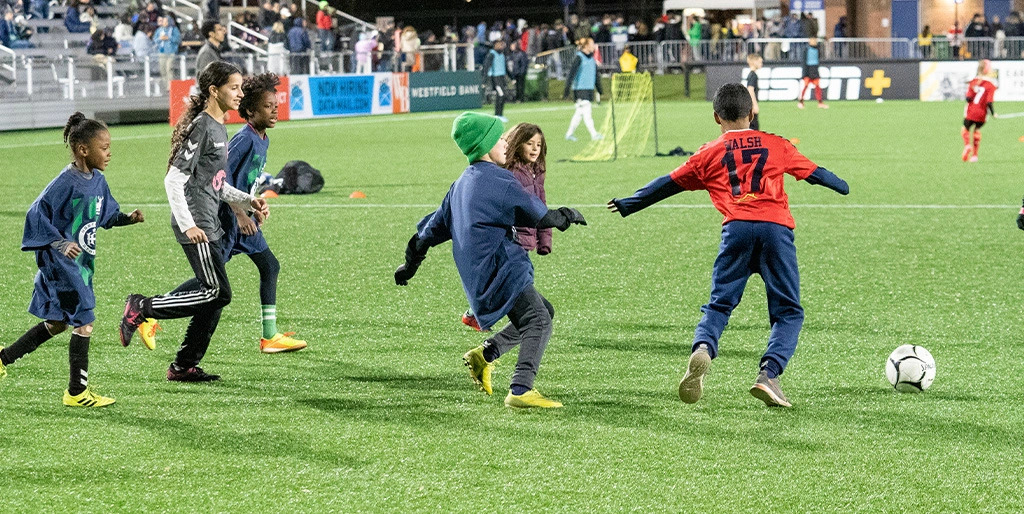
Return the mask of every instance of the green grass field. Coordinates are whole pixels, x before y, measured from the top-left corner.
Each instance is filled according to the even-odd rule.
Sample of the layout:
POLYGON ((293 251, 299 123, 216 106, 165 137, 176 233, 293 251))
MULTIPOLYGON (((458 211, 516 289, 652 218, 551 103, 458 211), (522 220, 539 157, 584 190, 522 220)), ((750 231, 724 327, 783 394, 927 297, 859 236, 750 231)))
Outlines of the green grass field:
MULTIPOLYGON (((573 108, 567 102, 508 108, 510 120, 538 122, 549 134, 549 204, 579 206, 591 224, 555 235, 553 254, 535 258, 537 286, 556 307, 554 331, 536 386, 566 408, 547 412, 517 412, 502 406, 515 354, 506 355, 496 372, 494 397, 474 390, 460 356, 483 339, 458 321, 466 305, 448 244, 433 250, 408 288, 395 287, 392 276, 416 221, 433 208, 466 164, 448 135, 455 113, 283 123, 272 131, 268 171, 299 158, 323 169, 328 186, 317 196, 276 198, 265 232, 282 263, 278 325, 310 341, 310 349, 296 354, 260 355, 258 279, 252 262, 238 257, 227 266, 235 293, 202 366, 224 378, 213 384, 166 383, 164 376, 187 322, 166 321, 156 351, 120 346, 115 331, 127 293, 165 293, 192 274, 171 232, 163 186, 170 132, 167 126, 113 127, 114 157, 106 176, 123 210, 144 209, 146 224, 102 232, 97 248, 97 320, 91 353, 90 384, 118 401, 107 409, 69 409, 59 402, 67 381, 67 334, 11 366, 0 392, 0 512, 185 511, 284 512, 426 511, 925 512, 1018 511, 1024 503, 1020 361, 1024 292, 1020 278, 1024 236, 1013 223, 1023 193, 1020 172, 1024 118, 989 121, 979 164, 960 163, 960 103, 834 103, 829 111, 765 103, 761 127, 800 140, 799 150, 850 182, 850 196, 791 180, 787 184, 795 217, 806 319, 799 349, 781 381, 795 408, 771 411, 748 393, 769 333, 763 284, 754 277, 724 336, 700 403, 684 406, 676 396, 700 307, 707 299, 722 219, 703 193, 684 193, 625 220, 600 207, 681 164, 678 158, 642 158, 595 164, 559 163, 584 145, 561 140, 573 108), (885 357, 903 342, 925 345, 937 359, 938 376, 931 389, 920 395, 897 395, 883 377, 885 357), (347 198, 354 189, 367 193, 365 201, 347 198)), ((6 200, 0 210, 1 344, 9 344, 38 321, 26 313, 36 269, 32 255, 18 251, 26 208, 68 160, 57 130, 0 134, 6 200)), ((662 147, 696 148, 719 133, 705 102, 663 102, 658 104, 662 147)), ((1024 104, 1003 104, 1000 112, 1023 111, 1024 104)))

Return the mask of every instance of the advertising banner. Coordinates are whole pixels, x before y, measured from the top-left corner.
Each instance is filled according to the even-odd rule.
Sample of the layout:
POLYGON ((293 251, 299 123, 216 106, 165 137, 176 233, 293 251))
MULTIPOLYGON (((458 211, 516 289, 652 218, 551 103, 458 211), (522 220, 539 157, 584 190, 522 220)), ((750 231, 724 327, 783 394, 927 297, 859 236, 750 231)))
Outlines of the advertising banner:
POLYGON ((418 112, 450 110, 476 109, 482 107, 483 93, 480 74, 472 71, 458 71, 454 72, 426 72, 409 74, 409 88, 410 112, 418 112))
POLYGON ((376 73, 369 75, 324 76, 290 75, 290 97, 291 119, 308 119, 316 117, 329 117, 374 114, 395 114, 409 112, 408 73, 376 73))
MULTIPOLYGON (((188 109, 188 98, 193 94, 198 93, 194 78, 187 80, 172 80, 170 90, 169 121, 172 126, 176 124, 181 115, 188 109)), ((278 116, 278 121, 286 121, 290 119, 289 90, 289 76, 281 76, 279 85, 277 86, 278 116)), ((245 123, 236 111, 229 111, 227 123, 232 124, 245 123)))
MULTIPOLYGON (((968 82, 977 75, 977 62, 935 62, 925 61, 920 63, 920 84, 919 97, 921 101, 964 101, 968 82)), ((991 61, 996 77, 992 80, 998 87, 994 96, 994 101, 1024 101, 1024 61, 991 61)))
MULTIPOLYGON (((874 99, 918 99, 919 77, 918 62, 906 62, 878 61, 874 62, 827 65, 819 66, 820 82, 823 92, 823 98, 828 101, 874 99)), ((758 101, 796 101, 802 87, 802 66, 767 66, 757 71, 760 87, 758 101)), ((730 82, 740 82, 744 84, 751 69, 740 65, 706 66, 707 79, 706 96, 710 101, 719 87, 730 82)), ((812 85, 805 93, 805 99, 814 98, 812 85)))

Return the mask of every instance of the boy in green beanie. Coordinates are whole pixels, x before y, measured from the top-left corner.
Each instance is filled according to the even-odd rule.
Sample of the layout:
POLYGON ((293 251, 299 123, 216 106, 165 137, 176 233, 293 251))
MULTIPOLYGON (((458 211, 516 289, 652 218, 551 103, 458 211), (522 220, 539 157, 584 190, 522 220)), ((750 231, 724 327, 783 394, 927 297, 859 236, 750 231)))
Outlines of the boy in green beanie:
POLYGON ((533 287, 533 266, 525 250, 518 243, 514 226, 554 227, 564 232, 572 224, 587 225, 578 210, 566 207, 550 210, 536 197, 527 192, 511 172, 501 167, 505 162, 506 142, 502 139, 503 125, 497 117, 466 111, 453 124, 452 136, 470 164, 451 187, 438 209, 421 220, 406 249, 406 262, 395 271, 396 284, 406 286, 424 259, 429 248, 452 239, 454 259, 469 303, 482 329, 488 330, 505 315, 511 323, 480 346, 463 355, 472 379, 488 394, 492 394, 491 378, 496 358, 516 346, 521 346, 505 406, 518 408, 561 408, 561 403, 547 399, 533 387, 539 364, 552 332, 553 306, 533 287))

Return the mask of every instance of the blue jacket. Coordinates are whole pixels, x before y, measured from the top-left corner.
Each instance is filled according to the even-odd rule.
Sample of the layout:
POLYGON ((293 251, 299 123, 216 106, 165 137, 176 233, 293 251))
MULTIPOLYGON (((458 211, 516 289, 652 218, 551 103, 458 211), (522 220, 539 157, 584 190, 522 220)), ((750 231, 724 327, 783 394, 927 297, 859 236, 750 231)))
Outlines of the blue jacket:
POLYGON ((77 7, 69 6, 66 11, 64 21, 65 26, 68 31, 74 33, 78 33, 89 32, 91 25, 90 23, 82 22, 80 19, 80 13, 77 7))
POLYGON ((308 51, 312 45, 309 37, 303 26, 296 23, 288 32, 288 50, 296 53, 308 51))
POLYGON ((511 172, 490 162, 479 161, 470 165, 451 187, 438 210, 422 219, 418 225, 418 238, 429 247, 436 246, 452 239, 453 256, 469 303, 482 329, 489 329, 510 311, 519 295, 533 282, 533 266, 526 251, 514 239, 514 226, 536 226, 549 210, 540 199, 527 192, 511 172))
POLYGON ((156 45, 157 52, 161 54, 177 54, 181 39, 180 32, 177 27, 169 26, 167 27, 158 27, 153 36, 153 40, 156 45), (168 35, 168 39, 164 40, 160 38, 164 35, 168 35))

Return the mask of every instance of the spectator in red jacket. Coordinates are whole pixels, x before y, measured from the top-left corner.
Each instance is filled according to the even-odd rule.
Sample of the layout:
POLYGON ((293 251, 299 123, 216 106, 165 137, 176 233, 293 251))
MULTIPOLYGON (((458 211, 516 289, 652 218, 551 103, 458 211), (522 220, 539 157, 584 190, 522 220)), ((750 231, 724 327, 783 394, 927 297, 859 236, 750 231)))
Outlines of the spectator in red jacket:
POLYGON ((332 16, 328 11, 329 5, 327 0, 323 0, 319 2, 319 10, 316 16, 316 22, 318 30, 320 45, 322 51, 327 52, 333 51, 335 39, 332 29, 332 16))

